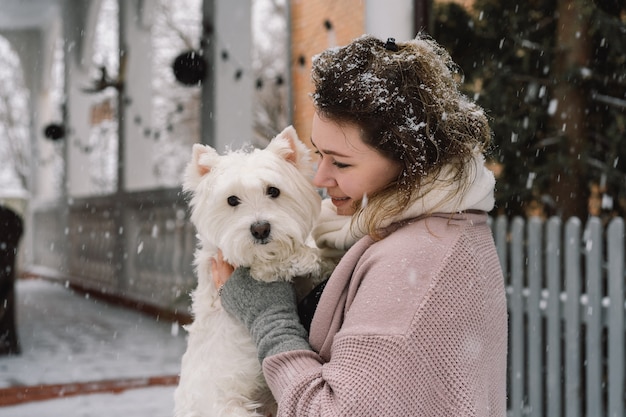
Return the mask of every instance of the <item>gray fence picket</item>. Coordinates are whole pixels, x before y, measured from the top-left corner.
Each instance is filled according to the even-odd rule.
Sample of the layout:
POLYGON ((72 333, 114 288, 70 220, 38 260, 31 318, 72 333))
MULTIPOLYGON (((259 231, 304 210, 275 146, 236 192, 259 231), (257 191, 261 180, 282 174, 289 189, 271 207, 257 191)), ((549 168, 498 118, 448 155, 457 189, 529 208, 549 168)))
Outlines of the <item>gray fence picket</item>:
POLYGON ((511 260, 511 291, 509 304, 511 313, 510 324, 510 347, 511 361, 510 365, 511 397, 511 409, 513 417, 522 417, 524 414, 524 388, 525 382, 524 359, 525 355, 524 346, 524 312, 523 305, 524 273, 524 220, 520 218, 515 218, 512 223, 511 230, 511 248, 510 252, 511 260))
POLYGON ((586 333, 586 353, 585 357, 586 369, 586 416, 602 416, 602 361, 603 357, 602 348, 602 255, 603 251, 602 234, 602 225, 599 218, 592 218, 588 221, 585 236, 586 268, 586 289, 587 305, 585 309, 586 333))
POLYGON ((527 336, 528 357, 526 374, 528 378, 528 394, 529 412, 535 417, 543 417, 543 373, 536 370, 543 370, 543 331, 541 305, 543 267, 542 258, 543 254, 542 233, 542 221, 538 218, 531 218, 527 225, 527 272, 528 292, 527 313, 528 317, 527 336))
POLYGON ((607 230, 608 280, 608 292, 610 299, 608 309, 608 402, 607 416, 612 417, 624 417, 624 380, 625 368, 624 357, 625 353, 624 344, 624 221, 620 217, 611 221, 607 230))
POLYGON ((566 417, 580 417, 581 397, 580 387, 581 383, 580 373, 581 367, 580 328, 580 306, 579 302, 581 289, 580 244, 580 236, 581 222, 575 217, 566 222, 564 242, 566 262, 565 267, 566 298, 565 305, 565 403, 566 417))
POLYGON ((508 245, 507 241, 508 229, 508 220, 506 216, 499 216, 495 222, 494 239, 501 266, 505 280, 507 276, 508 266, 508 250, 507 252, 508 245))
POLYGON ((545 252, 548 296, 546 305, 547 325, 547 367, 546 390, 547 398, 546 415, 550 417, 560 417, 562 413, 562 396, 561 392, 563 380, 562 369, 562 357, 561 353, 562 339, 561 312, 561 281, 562 277, 561 264, 563 256, 561 246, 561 220, 557 217, 553 217, 546 223, 546 248, 545 252))

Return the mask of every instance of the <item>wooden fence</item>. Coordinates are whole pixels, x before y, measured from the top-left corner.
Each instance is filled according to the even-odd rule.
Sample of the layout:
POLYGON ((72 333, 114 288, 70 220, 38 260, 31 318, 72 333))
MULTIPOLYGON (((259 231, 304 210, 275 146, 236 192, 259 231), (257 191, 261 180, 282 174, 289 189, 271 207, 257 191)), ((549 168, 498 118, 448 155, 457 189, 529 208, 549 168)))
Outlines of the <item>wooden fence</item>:
POLYGON ((505 277, 509 307, 509 369, 508 374, 509 416, 556 417, 623 417, 625 392, 624 343, 624 221, 620 218, 613 219, 606 228, 598 218, 592 218, 584 225, 575 217, 563 224, 559 218, 552 218, 545 222, 539 219, 516 219, 496 218, 492 224, 494 234, 505 277))

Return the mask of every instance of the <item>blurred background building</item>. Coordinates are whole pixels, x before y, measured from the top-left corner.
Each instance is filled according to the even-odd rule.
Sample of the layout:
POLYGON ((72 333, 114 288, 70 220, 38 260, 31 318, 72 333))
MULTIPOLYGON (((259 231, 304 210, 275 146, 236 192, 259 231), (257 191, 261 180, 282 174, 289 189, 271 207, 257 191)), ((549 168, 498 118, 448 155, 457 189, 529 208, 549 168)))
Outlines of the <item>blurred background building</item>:
POLYGON ((24 216, 25 233, 20 245, 19 262, 21 272, 67 281, 70 285, 136 305, 173 314, 187 313, 188 293, 194 284, 192 261, 196 235, 188 221, 185 198, 180 191, 182 171, 189 158, 192 143, 208 143, 221 151, 250 143, 261 146, 288 124, 294 124, 303 140, 308 141, 312 108, 309 96, 311 57, 329 47, 341 45, 366 32, 402 39, 410 39, 427 20, 427 2, 410 0, 378 1, 318 1, 256 0, 248 3, 224 0, 129 0, 1 0, 0 48, 4 57, 1 92, 4 105, 0 122, 3 190, 0 198, 24 216))

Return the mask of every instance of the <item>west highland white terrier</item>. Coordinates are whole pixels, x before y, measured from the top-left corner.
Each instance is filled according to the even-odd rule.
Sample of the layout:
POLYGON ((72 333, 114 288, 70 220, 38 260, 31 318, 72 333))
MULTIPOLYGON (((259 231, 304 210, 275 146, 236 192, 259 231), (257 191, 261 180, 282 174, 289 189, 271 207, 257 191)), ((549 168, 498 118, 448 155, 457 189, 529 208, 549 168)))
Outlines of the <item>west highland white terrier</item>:
POLYGON ((279 279, 290 280, 296 277, 309 277, 309 282, 299 282, 296 292, 304 294, 322 280, 325 273, 318 251, 311 242, 310 233, 320 213, 320 196, 310 181, 314 171, 309 149, 298 138, 291 125, 274 138, 265 149, 231 151, 221 156, 211 147, 197 144, 193 146, 192 159, 186 170, 183 190, 191 194, 191 219, 197 230, 199 245, 195 255, 195 262, 198 284, 192 295, 193 322, 187 326, 188 345, 182 361, 179 385, 174 393, 176 417, 243 417, 276 415, 276 404, 264 379, 255 346, 246 328, 224 311, 212 279, 210 262, 220 248, 225 260, 234 265, 250 267, 251 275, 257 280, 270 281, 279 279))

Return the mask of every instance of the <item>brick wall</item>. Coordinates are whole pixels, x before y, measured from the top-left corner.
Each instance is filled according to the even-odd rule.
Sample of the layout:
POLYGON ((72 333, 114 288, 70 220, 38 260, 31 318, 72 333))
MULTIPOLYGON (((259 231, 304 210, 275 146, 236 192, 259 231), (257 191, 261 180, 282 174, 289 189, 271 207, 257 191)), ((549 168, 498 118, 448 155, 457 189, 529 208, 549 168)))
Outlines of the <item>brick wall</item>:
POLYGON ((311 99, 309 95, 313 89, 310 77, 312 57, 330 47, 344 45, 364 33, 365 2, 360 0, 291 0, 291 8, 292 42, 291 48, 292 58, 292 83, 293 123, 301 139, 308 143, 310 138, 310 129, 312 117, 314 112, 311 99))

